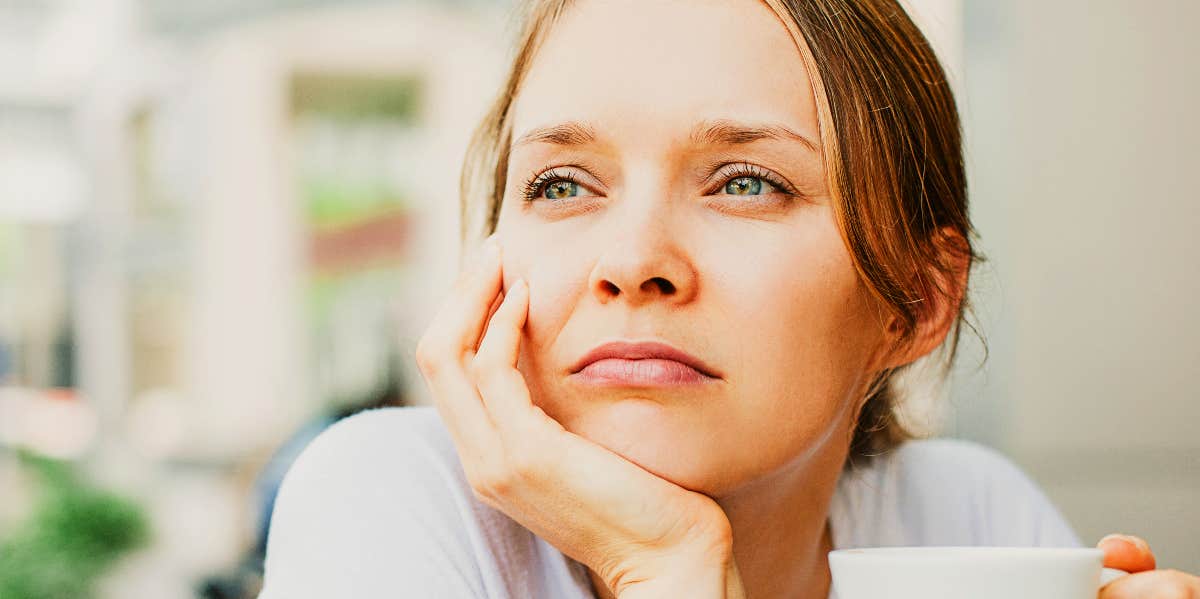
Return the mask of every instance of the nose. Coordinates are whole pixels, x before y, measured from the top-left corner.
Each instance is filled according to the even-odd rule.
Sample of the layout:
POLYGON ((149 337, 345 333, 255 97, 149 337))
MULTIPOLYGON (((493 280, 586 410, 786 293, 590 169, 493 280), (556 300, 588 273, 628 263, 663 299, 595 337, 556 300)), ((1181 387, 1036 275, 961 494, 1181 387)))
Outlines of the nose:
POLYGON ((589 279, 590 290, 601 303, 623 301, 633 307, 656 301, 680 304, 691 301, 696 293, 698 278, 693 261, 680 242, 681 228, 670 213, 671 208, 663 204, 647 207, 645 203, 626 203, 623 213, 612 224, 609 230, 614 232, 595 265, 589 279))

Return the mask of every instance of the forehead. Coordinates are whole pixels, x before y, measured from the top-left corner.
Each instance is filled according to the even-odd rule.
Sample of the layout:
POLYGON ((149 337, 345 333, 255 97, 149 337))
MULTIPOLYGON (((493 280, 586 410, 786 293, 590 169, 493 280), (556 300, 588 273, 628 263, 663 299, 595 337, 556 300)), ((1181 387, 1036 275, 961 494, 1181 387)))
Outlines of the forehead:
POLYGON ((595 125, 603 136, 646 135, 652 132, 678 131, 684 136, 699 119, 725 119, 780 123, 813 139, 818 139, 814 95, 799 47, 772 9, 757 0, 576 0, 551 26, 524 79, 513 108, 514 139, 529 129, 567 121, 582 121, 595 125))

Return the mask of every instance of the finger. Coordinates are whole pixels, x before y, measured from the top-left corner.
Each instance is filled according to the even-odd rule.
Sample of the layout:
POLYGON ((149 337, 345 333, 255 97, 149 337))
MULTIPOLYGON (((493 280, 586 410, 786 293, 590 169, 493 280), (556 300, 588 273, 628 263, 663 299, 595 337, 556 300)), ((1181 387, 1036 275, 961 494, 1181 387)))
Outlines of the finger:
POLYGON ((1156 570, 1123 577, 1109 584, 1101 590, 1100 599, 1173 599, 1200 596, 1200 578, 1175 570, 1156 570))
POLYGON ((485 325, 486 315, 501 289, 501 248, 495 238, 489 238, 479 260, 469 272, 465 272, 429 327, 428 335, 442 344, 438 351, 444 352, 461 362, 465 353, 477 347, 485 325))
POLYGON ((495 427, 481 400, 475 386, 461 365, 456 363, 440 371, 430 382, 436 408, 459 452, 465 469, 469 469, 472 463, 479 463, 495 452, 499 442, 495 427))
MULTIPOLYGON (((488 332, 492 318, 503 302, 506 294, 502 292, 497 295, 488 311, 487 317, 485 320, 485 326, 479 340, 482 344, 482 340, 487 337, 488 332)), ((478 351, 478 345, 474 350, 478 351)))
POLYGON ((518 356, 521 333, 527 317, 528 299, 529 293, 527 284, 522 278, 518 278, 504 295, 503 300, 488 324, 488 334, 481 340, 476 357, 477 361, 481 356, 486 363, 515 367, 518 356))
POLYGON ((527 386, 522 375, 516 367, 523 328, 527 318, 529 291, 524 279, 518 279, 507 292, 504 300, 489 324, 488 333, 482 341, 472 367, 482 398, 494 422, 503 435, 505 428, 510 432, 526 430, 530 423, 521 421, 532 416, 532 404, 527 386))
POLYGON ((493 303, 499 290, 499 247, 494 238, 490 238, 473 271, 464 272, 452 293, 429 327, 422 341, 427 368, 422 368, 434 397, 437 409, 455 442, 466 455, 464 459, 471 459, 489 450, 494 441, 495 429, 465 368, 475 347, 474 341, 464 350, 464 339, 480 334, 486 317, 483 310, 493 303))
POLYGON ((1156 560, 1147 542, 1137 536, 1118 534, 1112 534, 1105 537, 1098 542, 1097 547, 1105 551, 1104 567, 1120 569, 1132 573, 1154 570, 1156 566, 1156 560))
POLYGON ((457 276, 453 288, 456 293, 464 290, 483 264, 490 246, 497 243, 497 234, 493 234, 487 238, 475 249, 463 252, 460 257, 457 276))
MULTIPOLYGON (((425 351, 432 356, 425 361, 435 363, 421 370, 431 391, 437 409, 464 461, 464 467, 468 466, 469 462, 487 454, 496 434, 494 425, 482 402, 477 389, 467 369, 474 353, 473 349, 462 352, 455 342, 446 340, 454 335, 445 331, 454 317, 448 314, 426 332, 426 338, 438 340, 433 344, 439 346, 425 351)), ((448 302, 443 311, 448 312, 468 304, 464 302, 448 302)))

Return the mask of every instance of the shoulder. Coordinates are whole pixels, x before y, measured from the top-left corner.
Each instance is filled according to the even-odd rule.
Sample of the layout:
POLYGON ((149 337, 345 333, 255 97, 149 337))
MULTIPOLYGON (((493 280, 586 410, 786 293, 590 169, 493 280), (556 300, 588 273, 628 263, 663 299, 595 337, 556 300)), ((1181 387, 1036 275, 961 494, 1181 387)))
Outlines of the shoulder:
POLYGON ((268 539, 262 599, 298 599, 335 596, 370 598, 387 596, 472 597, 568 596, 564 591, 576 583, 567 558, 501 512, 478 501, 466 480, 455 446, 437 411, 432 406, 372 409, 346 418, 328 427, 303 449, 283 480, 274 509, 268 539))
POLYGON ((939 438, 906 441, 889 454, 880 457, 878 466, 881 472, 897 477, 898 481, 911 487, 914 492, 933 487, 945 492, 946 488, 957 489, 967 493, 987 493, 994 490, 1002 492, 1020 487, 1033 487, 1032 480, 1009 458, 993 448, 977 443, 960 439, 939 438))
MULTIPOLYGON (((334 423, 313 439, 300 453, 284 477, 274 507, 268 539, 263 597, 373 596, 401 590, 382 573, 405 567, 409 560, 431 567, 415 548, 414 538, 442 546, 426 553, 447 553, 450 562, 470 564, 469 544, 460 535, 464 497, 454 479, 453 450, 447 451, 431 409, 394 408, 365 411, 334 423)), ((468 569, 446 583, 463 596, 478 596, 478 578, 468 569)))
POLYGON ((378 510, 382 513, 366 512, 376 518, 375 525, 397 522, 396 509, 422 510, 442 517, 442 521, 451 522, 455 512, 470 507, 470 493, 453 444, 436 411, 428 406, 366 410, 338 421, 325 429, 304 447, 284 477, 275 509, 277 515, 287 515, 288 511, 323 512, 331 515, 352 506, 362 514, 367 510, 378 510))
POLYGON ((406 407, 365 410, 331 424, 305 446, 284 479, 284 487, 300 485, 312 478, 349 480, 379 477, 376 481, 383 483, 390 480, 409 479, 413 476, 429 477, 443 471, 453 471, 458 465, 454 447, 436 411, 428 407, 406 407))
POLYGON ((844 510, 872 513, 879 523, 873 530, 857 530, 858 535, 875 544, 1062 546, 1077 546, 1079 542, 1070 526, 1036 483, 1015 463, 999 451, 974 442, 954 439, 911 440, 859 467, 845 472, 838 488, 844 510))

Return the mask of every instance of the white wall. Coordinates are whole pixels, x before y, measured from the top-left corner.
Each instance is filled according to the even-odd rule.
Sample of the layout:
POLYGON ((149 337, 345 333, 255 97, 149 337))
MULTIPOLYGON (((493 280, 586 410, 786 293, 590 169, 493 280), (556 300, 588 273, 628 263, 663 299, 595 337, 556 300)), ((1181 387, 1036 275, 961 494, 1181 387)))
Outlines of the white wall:
POLYGON ((1200 286, 1200 247, 1194 230, 1200 221, 1200 198, 1193 174, 1200 161, 1200 122, 1194 109, 1200 91, 1199 42, 1191 25, 1200 20, 1200 4, 1190 0, 1162 0, 1150 3, 1109 0, 1009 1, 967 0, 965 15, 966 118, 974 216, 993 262, 979 272, 981 314, 992 355, 984 373, 968 371, 973 363, 963 364, 952 396, 958 412, 949 432, 983 440, 1009 451, 1047 490, 1089 545, 1107 532, 1129 532, 1147 537, 1164 566, 1200 572, 1200 391, 1193 380, 1200 357, 1200 319, 1194 310, 1200 286))

